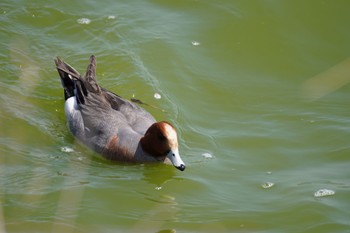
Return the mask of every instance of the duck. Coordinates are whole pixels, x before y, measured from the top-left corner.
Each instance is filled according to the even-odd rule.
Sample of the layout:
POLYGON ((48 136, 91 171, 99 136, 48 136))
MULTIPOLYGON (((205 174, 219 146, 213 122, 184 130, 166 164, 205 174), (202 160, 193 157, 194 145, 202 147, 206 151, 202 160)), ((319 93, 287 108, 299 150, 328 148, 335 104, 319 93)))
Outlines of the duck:
POLYGON ((78 141, 92 150, 103 156, 106 160, 117 161, 127 163, 160 163, 171 164, 180 171, 184 171, 186 167, 179 153, 179 144, 176 130, 173 124, 167 121, 156 121, 154 117, 142 107, 102 87, 97 83, 96 74, 96 57, 91 55, 85 76, 83 76, 71 66, 58 57, 55 60, 56 67, 59 75, 64 92, 64 109, 69 130, 78 141))

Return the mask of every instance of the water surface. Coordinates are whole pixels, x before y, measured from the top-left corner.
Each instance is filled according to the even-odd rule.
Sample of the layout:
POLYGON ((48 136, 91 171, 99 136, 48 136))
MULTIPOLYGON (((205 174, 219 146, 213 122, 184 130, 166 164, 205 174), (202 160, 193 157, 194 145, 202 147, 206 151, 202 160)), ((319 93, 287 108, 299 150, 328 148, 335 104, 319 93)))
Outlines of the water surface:
POLYGON ((265 232, 350 232, 350 189, 349 177, 350 99, 349 88, 350 60, 349 2, 345 1, 161 1, 87 1, 83 2, 24 1, 17 0, 0 2, 0 109, 0 232, 265 232), (148 104, 145 108, 159 120, 170 120, 178 130, 181 154, 187 165, 186 171, 181 172, 164 165, 128 165, 109 163, 77 143, 67 130, 63 109, 63 93, 53 59, 58 55, 83 73, 91 54, 96 54, 98 65, 97 73, 99 84, 126 98, 137 98, 148 104), (157 92, 161 99, 153 97, 157 92))

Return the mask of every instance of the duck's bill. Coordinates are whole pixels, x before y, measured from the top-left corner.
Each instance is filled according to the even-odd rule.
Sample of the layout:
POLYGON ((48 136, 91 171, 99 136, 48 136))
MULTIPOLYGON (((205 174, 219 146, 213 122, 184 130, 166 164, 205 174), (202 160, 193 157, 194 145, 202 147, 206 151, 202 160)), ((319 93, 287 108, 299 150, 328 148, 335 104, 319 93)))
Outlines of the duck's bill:
POLYGON ((170 150, 168 154, 167 155, 167 156, 170 160, 173 165, 178 169, 182 171, 184 171, 186 167, 184 162, 182 160, 179 154, 179 153, 178 149, 174 150, 170 150))

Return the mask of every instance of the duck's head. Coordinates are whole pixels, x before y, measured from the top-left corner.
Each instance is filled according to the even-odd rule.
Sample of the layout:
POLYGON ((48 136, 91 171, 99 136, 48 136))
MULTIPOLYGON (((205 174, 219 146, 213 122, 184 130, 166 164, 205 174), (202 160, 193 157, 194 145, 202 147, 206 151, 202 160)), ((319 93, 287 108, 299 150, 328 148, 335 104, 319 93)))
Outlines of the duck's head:
POLYGON ((184 171, 186 167, 180 156, 179 152, 178 145, 177 133, 174 127, 170 123, 163 121, 157 122, 151 125, 146 132, 144 136, 141 140, 141 145, 143 150, 152 156, 153 156, 158 160, 163 160, 168 158, 175 167, 180 170, 184 171))

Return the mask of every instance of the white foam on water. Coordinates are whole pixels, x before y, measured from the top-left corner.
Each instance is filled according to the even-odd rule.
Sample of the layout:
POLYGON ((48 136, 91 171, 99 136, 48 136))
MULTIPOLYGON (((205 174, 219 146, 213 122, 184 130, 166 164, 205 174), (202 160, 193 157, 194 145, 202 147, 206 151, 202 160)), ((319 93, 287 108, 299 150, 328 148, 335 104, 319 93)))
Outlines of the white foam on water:
POLYGON ((81 18, 77 20, 77 23, 82 24, 90 24, 91 22, 91 20, 87 18, 81 18))
POLYGON ((265 189, 272 188, 275 184, 271 182, 267 182, 261 185, 263 189, 264 188, 265 189))
POLYGON ((200 42, 196 41, 192 41, 191 43, 193 44, 191 45, 198 46, 200 45, 200 42))
POLYGON ((209 153, 206 152, 202 154, 203 157, 207 159, 213 158, 213 155, 209 153))
POLYGON ((155 99, 161 99, 161 95, 159 93, 155 93, 154 96, 155 99))
POLYGON ((75 150, 69 147, 61 147, 61 151, 67 153, 75 152, 73 151, 75 150))
POLYGON ((327 189, 319 189, 321 190, 317 190, 314 194, 314 197, 319 197, 330 196, 335 195, 335 191, 327 189))

